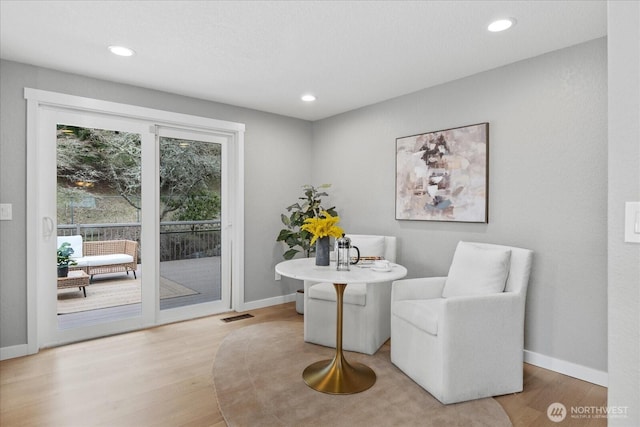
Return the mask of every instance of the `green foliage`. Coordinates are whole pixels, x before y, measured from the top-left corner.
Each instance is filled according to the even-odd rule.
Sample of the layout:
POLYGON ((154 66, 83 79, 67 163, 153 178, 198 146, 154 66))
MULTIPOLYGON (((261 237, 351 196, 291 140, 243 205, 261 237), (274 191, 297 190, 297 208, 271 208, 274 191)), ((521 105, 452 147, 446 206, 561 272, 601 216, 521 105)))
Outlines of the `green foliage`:
MULTIPOLYGON (((69 186, 81 186, 88 191, 92 188, 106 189, 119 195, 131 206, 139 210, 141 197, 141 143, 139 134, 59 125, 57 137, 58 141, 57 158, 59 182, 65 182, 69 186)), ((188 141, 162 137, 159 139, 160 151, 160 219, 199 220, 218 218, 220 213, 220 198, 219 194, 221 163, 221 148, 220 144, 197 141, 188 141)), ((68 196, 78 197, 77 193, 68 196)))
POLYGON ((63 242, 57 250, 57 267, 67 267, 77 265, 77 262, 70 259, 70 257, 74 252, 69 242, 63 242))
POLYGON ((220 197, 211 189, 219 187, 221 164, 221 145, 192 141, 186 144, 171 138, 160 138, 160 145, 161 160, 160 165, 160 192, 162 205, 161 214, 161 219, 166 219, 171 212, 179 220, 199 220, 210 219, 219 217, 220 209, 220 197), (189 217, 188 212, 196 216, 189 217), (204 214, 211 215, 205 218, 204 214))
POLYGON ((321 211, 327 211, 333 216, 338 216, 335 207, 325 208, 322 205, 322 197, 328 196, 328 193, 324 190, 330 187, 330 184, 323 184, 317 187, 309 185, 304 185, 303 188, 304 197, 299 197, 300 201, 291 205, 286 208, 290 215, 281 214, 281 220, 286 228, 282 229, 277 237, 276 241, 283 242, 287 245, 288 249, 284 252, 283 257, 288 260, 293 258, 296 254, 302 251, 307 258, 315 251, 315 247, 310 244, 312 237, 311 233, 300 229, 306 219, 318 217, 321 211))
MULTIPOLYGON (((174 215, 174 219, 178 221, 187 221, 208 220, 218 216, 221 208, 221 203, 219 195, 210 191, 204 191, 204 190, 197 193, 189 194, 185 199, 181 199, 181 203, 177 208, 174 215)), ((171 202, 172 206, 175 202, 171 202)))
POLYGON ((111 189, 121 196, 133 207, 140 210, 141 170, 140 164, 141 152, 140 134, 58 125, 57 174, 59 178, 63 178, 70 184, 78 185, 80 183, 88 188, 95 186, 103 186, 111 189))

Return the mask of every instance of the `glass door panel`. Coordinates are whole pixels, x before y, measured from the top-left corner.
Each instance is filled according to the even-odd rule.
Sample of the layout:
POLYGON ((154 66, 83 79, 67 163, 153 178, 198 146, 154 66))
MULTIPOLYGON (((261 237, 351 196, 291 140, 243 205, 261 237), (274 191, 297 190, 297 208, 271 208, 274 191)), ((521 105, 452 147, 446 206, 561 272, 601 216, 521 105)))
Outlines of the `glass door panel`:
POLYGON ((58 269, 57 316, 59 329, 68 329, 140 316, 142 294, 140 265, 142 261, 141 246, 141 135, 137 133, 61 124, 56 125, 56 142, 57 246, 60 252, 61 245, 67 243, 72 252, 69 259, 68 273, 59 270, 67 264, 64 258, 58 257, 58 269))
POLYGON ((160 311, 204 304, 228 304, 223 283, 223 266, 226 255, 223 250, 223 228, 221 224, 224 200, 223 183, 223 158, 224 144, 211 135, 201 135, 183 131, 178 133, 165 130, 158 138, 159 158, 159 301, 160 311))

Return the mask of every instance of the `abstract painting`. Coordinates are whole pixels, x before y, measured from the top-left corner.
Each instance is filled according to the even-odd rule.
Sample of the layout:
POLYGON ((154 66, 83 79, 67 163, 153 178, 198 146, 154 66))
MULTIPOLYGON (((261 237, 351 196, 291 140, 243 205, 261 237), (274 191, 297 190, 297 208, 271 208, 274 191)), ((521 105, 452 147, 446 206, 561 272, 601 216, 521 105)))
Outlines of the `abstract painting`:
POLYGON ((417 220, 488 223, 488 163, 489 123, 481 123, 472 125, 403 137, 396 139, 396 220, 417 220))

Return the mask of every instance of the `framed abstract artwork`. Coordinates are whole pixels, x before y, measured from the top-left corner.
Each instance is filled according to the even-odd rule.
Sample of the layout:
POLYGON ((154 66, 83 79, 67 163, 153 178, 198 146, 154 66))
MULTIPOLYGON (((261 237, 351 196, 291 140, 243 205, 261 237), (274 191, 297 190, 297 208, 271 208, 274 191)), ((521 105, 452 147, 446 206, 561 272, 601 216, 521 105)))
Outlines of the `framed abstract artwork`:
POLYGON ((396 220, 415 220, 488 223, 488 184, 489 122, 397 138, 396 143, 396 220))

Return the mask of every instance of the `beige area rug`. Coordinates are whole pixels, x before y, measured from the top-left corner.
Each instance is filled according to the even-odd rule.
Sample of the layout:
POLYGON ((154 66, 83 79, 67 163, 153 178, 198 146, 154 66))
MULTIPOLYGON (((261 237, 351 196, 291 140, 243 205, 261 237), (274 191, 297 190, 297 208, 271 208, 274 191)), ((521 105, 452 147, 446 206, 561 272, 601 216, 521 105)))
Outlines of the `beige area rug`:
MULTIPOLYGON (((85 298, 82 292, 75 288, 71 288, 58 290, 58 314, 66 314, 112 307, 140 303, 141 301, 141 295, 140 280, 124 280, 115 282, 97 282, 86 287, 87 297, 85 298)), ((198 292, 163 277, 160 277, 160 299, 165 299, 197 294, 198 292)))
POLYGON ((303 342, 303 323, 282 321, 248 326, 233 332, 227 336, 218 349, 213 368, 213 376, 219 407, 228 426, 364 426, 487 426, 496 427, 512 425, 506 413, 494 399, 488 398, 444 406, 390 363, 389 346, 384 346, 373 356, 349 352, 344 353, 348 361, 365 363, 375 371, 377 380, 373 387, 361 393, 350 395, 333 395, 317 392, 303 383, 302 370, 313 362, 333 357, 333 349, 303 342))

